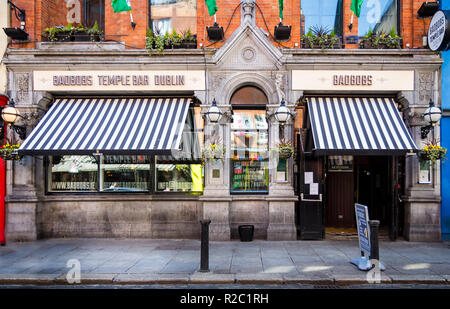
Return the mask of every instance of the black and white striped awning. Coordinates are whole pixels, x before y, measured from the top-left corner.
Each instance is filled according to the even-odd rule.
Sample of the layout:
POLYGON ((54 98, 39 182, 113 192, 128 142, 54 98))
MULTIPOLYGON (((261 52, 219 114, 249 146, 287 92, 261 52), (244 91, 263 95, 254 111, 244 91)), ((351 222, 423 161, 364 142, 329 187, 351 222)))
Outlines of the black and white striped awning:
POLYGON ((403 153, 417 150, 417 147, 398 111, 396 102, 391 98, 379 98, 365 97, 361 98, 343 97, 309 97, 307 100, 315 151, 330 154, 382 154, 403 153))
POLYGON ((130 155, 135 154, 170 154, 172 149, 178 149, 190 104, 192 99, 186 98, 81 98, 79 99, 57 99, 45 115, 19 149, 19 154, 43 155, 70 154, 90 154, 94 153, 130 155))

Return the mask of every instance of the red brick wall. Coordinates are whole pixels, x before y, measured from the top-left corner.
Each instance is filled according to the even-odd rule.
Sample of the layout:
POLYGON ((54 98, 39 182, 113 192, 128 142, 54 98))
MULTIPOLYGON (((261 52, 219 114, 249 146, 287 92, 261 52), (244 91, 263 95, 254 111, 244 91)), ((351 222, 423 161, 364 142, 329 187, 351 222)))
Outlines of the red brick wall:
MULTIPOLYGON (((134 22, 138 25, 132 30, 129 12, 113 13, 110 0, 105 0, 105 31, 106 39, 122 41, 130 48, 144 48, 146 30, 148 26, 148 0, 131 0, 134 22)), ((57 25, 67 25, 67 9, 65 0, 13 0, 18 7, 26 9, 26 29, 30 36, 32 43, 20 44, 19 47, 30 48, 34 47, 34 42, 41 40, 41 35, 45 28, 57 25)), ((404 49, 409 43, 409 48, 422 47, 422 37, 426 35, 430 19, 418 18, 417 11, 425 0, 400 0, 401 21, 400 32, 404 39, 404 49)), ((217 16, 217 22, 226 30, 225 39, 229 37, 240 24, 241 16, 241 11, 238 7, 233 15, 233 11, 241 0, 217 0, 218 11, 217 16)), ((275 25, 279 23, 279 17, 278 0, 256 0, 257 5, 256 9, 256 25, 273 35, 275 25)), ((284 17, 283 24, 292 26, 291 39, 287 42, 280 43, 274 42, 275 46, 294 47, 296 43, 300 43, 300 0, 284 0, 284 17)), ((202 42, 203 46, 220 47, 224 42, 215 43, 207 41, 206 27, 214 24, 214 18, 209 15, 204 0, 197 0, 197 31, 198 45, 202 42)), ((350 23, 351 15, 350 6, 351 0, 344 0, 344 35, 357 35, 358 18, 353 18, 353 27, 351 31, 347 27, 350 23)), ((13 26, 21 26, 14 16, 10 19, 13 26)), ((346 44, 346 48, 357 48, 357 45, 346 44)))
POLYGON ((114 40, 124 42, 128 48, 145 48, 145 37, 148 24, 148 0, 132 0, 131 3, 133 20, 136 25, 134 31, 131 26, 130 12, 126 12, 114 13, 111 4, 111 0, 105 0, 105 36, 107 40, 114 40))

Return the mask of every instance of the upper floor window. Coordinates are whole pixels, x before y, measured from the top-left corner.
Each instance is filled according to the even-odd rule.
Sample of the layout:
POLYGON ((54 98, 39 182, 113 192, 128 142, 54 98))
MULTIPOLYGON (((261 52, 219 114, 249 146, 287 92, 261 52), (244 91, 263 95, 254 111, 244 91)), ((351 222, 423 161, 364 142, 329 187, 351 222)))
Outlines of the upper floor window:
POLYGON ((301 36, 311 31, 324 31, 328 33, 334 32, 337 36, 342 36, 343 28, 343 16, 342 12, 343 6, 343 0, 301 0, 301 36))
POLYGON ((399 22, 398 13, 398 0, 368 0, 363 2, 360 15, 358 19, 358 35, 363 36, 367 34, 371 30, 377 33, 390 33, 393 28, 398 35, 398 20, 399 22))
POLYGON ((192 34, 196 34, 197 16, 197 0, 150 0, 150 16, 151 28, 154 33, 158 35, 164 35, 167 31, 170 35, 174 30, 180 34, 186 33, 189 29, 192 34))
POLYGON ((96 22, 100 30, 104 32, 105 19, 104 21, 105 0, 84 0, 84 5, 83 12, 84 10, 83 19, 83 25, 90 27, 94 26, 96 22))

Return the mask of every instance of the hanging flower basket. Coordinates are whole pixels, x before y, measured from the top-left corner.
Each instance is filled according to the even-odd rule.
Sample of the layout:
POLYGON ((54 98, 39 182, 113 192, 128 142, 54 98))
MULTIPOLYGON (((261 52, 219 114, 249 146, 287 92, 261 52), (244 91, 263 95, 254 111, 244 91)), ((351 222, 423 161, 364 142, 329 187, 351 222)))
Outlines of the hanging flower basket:
POLYGON ((280 160, 281 159, 287 159, 293 156, 294 152, 294 147, 293 147, 291 142, 289 141, 286 142, 282 141, 278 146, 277 150, 278 150, 280 160))
POLYGON ((418 152, 418 156, 420 161, 431 161, 433 167, 434 167, 437 160, 445 160, 446 158, 447 149, 446 148, 436 144, 431 143, 425 146, 418 152))
POLYGON ((8 144, 6 144, 0 147, 0 155, 3 160, 20 160, 21 158, 21 156, 19 156, 18 151, 17 151, 20 145, 21 144, 12 144, 14 145, 8 144))
POLYGON ((211 162, 215 162, 213 161, 218 160, 224 161, 226 149, 221 145, 215 144, 210 144, 212 145, 205 146, 202 150, 202 163, 204 164, 207 159, 211 162))

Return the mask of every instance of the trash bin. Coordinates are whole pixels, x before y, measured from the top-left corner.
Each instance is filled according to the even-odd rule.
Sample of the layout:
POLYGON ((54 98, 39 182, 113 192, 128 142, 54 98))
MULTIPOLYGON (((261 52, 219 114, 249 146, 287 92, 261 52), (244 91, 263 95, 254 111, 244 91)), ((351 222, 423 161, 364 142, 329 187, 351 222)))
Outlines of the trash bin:
POLYGON ((253 240, 254 226, 252 225, 242 225, 238 227, 239 233, 240 241, 244 242, 248 242, 253 240))

